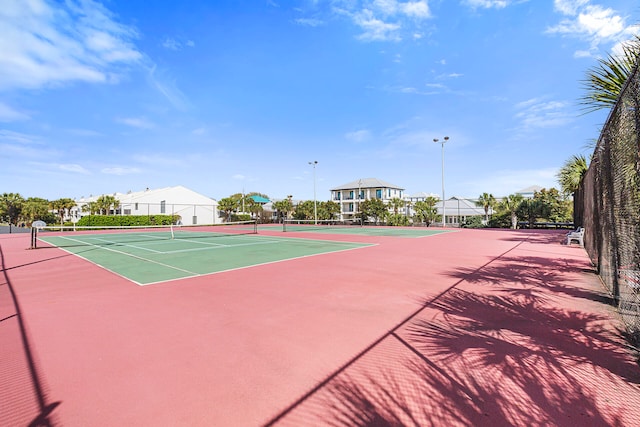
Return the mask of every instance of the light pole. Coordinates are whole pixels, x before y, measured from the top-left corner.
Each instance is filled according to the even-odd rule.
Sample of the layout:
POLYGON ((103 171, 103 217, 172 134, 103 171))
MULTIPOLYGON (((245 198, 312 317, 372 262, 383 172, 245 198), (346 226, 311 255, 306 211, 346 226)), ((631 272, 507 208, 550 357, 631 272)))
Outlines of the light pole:
POLYGON ((446 218, 445 195, 445 186, 444 179, 445 175, 444 170, 444 144, 449 140, 449 136, 445 136, 442 142, 437 138, 432 139, 436 143, 441 143, 442 149, 442 206, 443 211, 442 216, 442 227, 445 227, 446 222, 446 218))
POLYGON ((317 224, 317 209, 316 188, 316 166, 318 163, 318 161, 307 162, 313 166, 313 171, 314 191, 314 223, 317 224))

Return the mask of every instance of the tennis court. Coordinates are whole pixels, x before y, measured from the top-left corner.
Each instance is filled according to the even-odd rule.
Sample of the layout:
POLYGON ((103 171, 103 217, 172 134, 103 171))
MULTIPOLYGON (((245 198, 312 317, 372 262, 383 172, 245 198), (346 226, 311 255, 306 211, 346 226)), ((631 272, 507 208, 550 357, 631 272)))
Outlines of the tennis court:
POLYGON ((63 249, 140 285, 145 285, 179 279, 199 276, 298 258, 361 248, 371 244, 263 236, 241 230, 229 235, 228 230, 217 227, 202 227, 186 228, 176 231, 167 227, 156 228, 70 231, 44 233, 40 232, 38 241, 63 249))
POLYGON ((636 425, 640 415, 640 375, 636 362, 624 348, 613 315, 585 251, 577 245, 564 245, 565 233, 555 230, 460 230, 423 239, 322 234, 284 233, 261 226, 256 234, 197 234, 184 239, 175 229, 173 238, 162 229, 128 234, 107 230, 40 233, 39 249, 29 250, 28 235, 0 235, 0 415, 1 425, 89 425, 290 426, 417 425, 450 426, 555 425, 636 425), (134 286, 130 280, 168 280, 169 273, 150 279, 159 262, 185 257, 184 262, 170 265, 199 274, 187 280, 172 280, 156 286, 134 286), (148 269, 141 279, 126 279, 115 267, 99 264, 89 257, 101 257, 130 269, 148 269), (223 268, 232 270, 211 275, 205 272, 223 268), (376 243, 366 248, 352 241, 376 243), (234 265, 223 258, 237 258, 234 265))

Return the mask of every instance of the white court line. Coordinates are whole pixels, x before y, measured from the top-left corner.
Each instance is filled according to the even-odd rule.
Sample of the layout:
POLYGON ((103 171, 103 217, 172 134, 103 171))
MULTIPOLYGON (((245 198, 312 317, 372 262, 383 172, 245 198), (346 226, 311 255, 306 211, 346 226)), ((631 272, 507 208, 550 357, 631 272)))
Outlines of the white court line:
MULTIPOLYGON (((95 237, 96 238, 92 238, 93 240, 107 243, 119 246, 129 247, 138 249, 155 253, 162 254, 163 252, 147 248, 134 245, 127 244, 125 243, 112 241, 95 237)), ((86 243, 93 246, 102 246, 100 245, 94 245, 88 242, 86 243)), ((65 238, 67 237, 62 237, 65 238)))
POLYGON ((256 246, 266 244, 272 244, 283 243, 280 241, 272 240, 270 241, 266 241, 247 243, 238 244, 230 245, 226 245, 218 244, 215 246, 200 248, 196 248, 176 250, 172 251, 160 252, 157 253, 166 254, 173 254, 177 253, 190 252, 211 250, 218 249, 231 248, 245 246, 256 246))
POLYGON ((99 245, 96 245, 82 241, 67 237, 62 237, 65 239, 78 242, 79 243, 83 243, 84 246, 90 246, 108 251, 117 253, 137 259, 159 265, 167 268, 172 269, 193 275, 198 275, 201 273, 197 273, 177 267, 149 259, 140 256, 117 250, 99 245))
POLYGON ((352 248, 348 248, 336 251, 331 251, 318 253, 283 259, 254 264, 206 273, 195 274, 194 276, 174 279, 170 279, 154 282, 143 283, 133 282, 141 286, 154 285, 178 280, 191 279, 195 277, 199 277, 213 275, 233 271, 257 267, 271 264, 275 264, 300 259, 336 253, 362 249, 377 246, 378 246, 377 242, 372 244, 365 244, 362 246, 352 248))

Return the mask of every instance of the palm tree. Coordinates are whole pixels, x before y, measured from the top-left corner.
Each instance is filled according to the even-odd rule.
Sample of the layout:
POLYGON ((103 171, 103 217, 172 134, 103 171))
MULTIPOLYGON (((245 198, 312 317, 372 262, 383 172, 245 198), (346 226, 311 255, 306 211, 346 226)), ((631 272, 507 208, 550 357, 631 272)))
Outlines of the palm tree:
POLYGON ((480 195, 478 199, 474 204, 479 207, 483 207, 485 214, 485 220, 488 222, 489 219, 488 216, 489 209, 491 209, 495 206, 496 202, 495 197, 491 194, 486 192, 480 195))
POLYGON ((394 198, 393 198, 389 201, 389 205, 393 211, 394 215, 397 215, 400 208, 404 207, 405 203, 405 201, 397 197, 394 198))
POLYGON ((64 223, 64 218, 67 213, 71 209, 76 206, 76 202, 72 199, 68 198, 61 198, 50 202, 50 207, 57 212, 57 214, 60 219, 60 224, 63 225, 64 223))
POLYGON ((226 220, 229 223, 232 213, 237 210, 239 206, 238 199, 231 197, 221 199, 218 203, 218 209, 225 214, 226 220))
POLYGON ((518 222, 517 212, 524 199, 521 194, 511 194, 502 200, 499 205, 500 209, 510 214, 511 219, 511 223, 512 229, 517 229, 517 220, 518 222))
POLYGON ((622 45, 622 54, 618 56, 609 54, 606 58, 600 59, 597 66, 589 69, 585 80, 583 80, 583 85, 586 90, 586 95, 581 98, 580 102, 584 105, 587 112, 590 112, 605 108, 610 108, 614 106, 623 87, 629 76, 637 63, 640 52, 640 36, 636 35, 633 39, 622 45))
POLYGON ((563 167, 559 171, 557 175, 558 181, 562 190, 565 195, 571 195, 576 192, 582 180, 582 179, 588 168, 586 158, 582 155, 574 155, 564 163, 563 167))

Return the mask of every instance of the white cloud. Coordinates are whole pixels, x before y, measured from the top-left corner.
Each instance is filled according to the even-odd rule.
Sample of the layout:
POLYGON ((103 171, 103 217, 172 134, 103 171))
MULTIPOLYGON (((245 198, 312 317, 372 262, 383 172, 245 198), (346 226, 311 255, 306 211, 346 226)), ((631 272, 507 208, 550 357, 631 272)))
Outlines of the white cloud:
POLYGON ((294 20, 295 23, 300 25, 312 27, 317 27, 322 25, 325 23, 321 20, 312 18, 299 18, 294 20))
POLYGON ((432 17, 427 0, 406 1, 404 2, 395 0, 351 1, 333 1, 333 13, 338 16, 348 17, 362 32, 356 37, 360 40, 369 42, 380 41, 389 41, 398 42, 405 38, 417 40, 423 37, 421 30, 421 21, 432 17))
POLYGON ((185 165, 187 163, 182 159, 174 155, 166 155, 154 153, 155 154, 138 154, 133 156, 133 159, 138 162, 144 164, 152 165, 156 168, 161 167, 180 167, 185 165))
POLYGON ((618 45, 634 33, 632 26, 627 25, 624 18, 613 9, 591 4, 589 0, 555 0, 554 5, 555 10, 565 16, 559 23, 546 29, 546 34, 559 35, 584 40, 589 43, 589 50, 579 50, 574 53, 574 57, 578 58, 597 55, 602 43, 614 43, 618 45))
POLYGON ((117 118, 116 121, 122 124, 132 127, 140 129, 151 129, 155 127, 154 123, 151 122, 144 118, 117 118))
POLYGON ((136 174, 141 173, 141 170, 139 168, 131 167, 107 167, 109 168, 104 168, 100 171, 105 174, 121 176, 125 175, 136 174))
POLYGON ((473 8, 486 8, 484 9, 494 8, 499 9, 507 7, 513 1, 507 0, 466 0, 464 3, 473 8))
POLYGON ((102 83, 115 81, 120 70, 118 66, 139 62, 143 58, 132 42, 138 36, 133 28, 118 23, 113 14, 100 4, 92 0, 57 2, 46 0, 5 0, 0 11, 0 27, 2 31, 0 42, 0 90, 37 88, 76 81, 98 82, 102 83))
POLYGON ((241 174, 236 174, 232 176, 232 179, 237 180, 245 180, 246 178, 247 177, 241 174))
POLYGON ((40 142, 37 136, 6 130, 0 129, 0 141, 4 141, 15 142, 22 144, 39 144, 40 142))
POLYGON ((573 115, 569 112, 570 103, 561 101, 545 101, 540 98, 535 98, 520 103, 515 106, 517 111, 515 116, 521 124, 520 128, 523 130, 528 130, 536 128, 550 128, 565 125, 573 120, 573 115))
POLYGON ((365 129, 349 132, 345 134, 345 138, 348 140, 358 143, 368 140, 371 136, 371 132, 370 131, 365 129))
POLYGON ((195 135, 202 135, 206 133, 206 129, 204 127, 200 127, 200 128, 193 129, 191 133, 195 135))
POLYGON ((166 38, 164 42, 163 41, 162 46, 170 50, 178 51, 182 48, 182 44, 172 38, 166 38))
POLYGON ((164 48, 171 50, 176 51, 182 50, 185 46, 188 47, 193 47, 196 45, 195 44, 192 40, 188 40, 183 43, 184 42, 179 41, 174 38, 170 37, 166 37, 162 44, 164 48))
POLYGON ((30 116, 24 113, 20 112, 5 104, 0 101, 0 122, 11 122, 29 120, 30 116))
POLYGON ((183 93, 177 86, 176 82, 159 69, 154 65, 148 69, 148 80, 153 87, 157 90, 178 110, 185 111, 189 104, 183 93))
POLYGON ((80 165, 76 164, 55 164, 57 165, 53 165, 58 169, 66 172, 70 172, 87 175, 91 173, 85 168, 80 165))
POLYGON ((364 30, 364 32, 358 36, 358 39, 366 41, 400 41, 402 37, 396 32, 401 28, 399 24, 392 23, 388 23, 376 18, 371 10, 364 9, 354 17, 354 23, 364 30))

